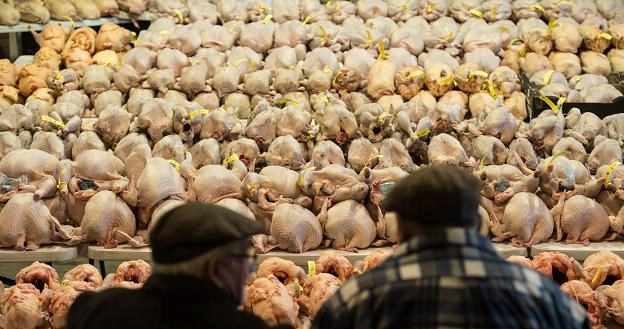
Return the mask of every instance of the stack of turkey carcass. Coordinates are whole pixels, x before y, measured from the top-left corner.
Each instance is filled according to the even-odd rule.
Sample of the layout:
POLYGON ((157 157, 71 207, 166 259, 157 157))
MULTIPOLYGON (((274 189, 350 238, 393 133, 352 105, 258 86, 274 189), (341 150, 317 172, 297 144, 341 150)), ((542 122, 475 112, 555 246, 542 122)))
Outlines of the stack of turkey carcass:
MULTIPOLYGON (((528 58, 540 50, 531 32, 553 34, 564 22, 552 22, 551 29, 522 33, 520 27, 532 17, 566 16, 565 3, 508 1, 395 1, 363 0, 358 2, 277 0, 272 3, 220 1, 200 6, 195 2, 152 2, 149 8, 158 18, 134 40, 131 32, 110 23, 98 32, 87 28, 72 30, 50 25, 36 38, 41 47, 32 64, 19 69, 7 61, 1 62, 2 108, 0 114, 2 199, 4 206, 0 215, 0 246, 31 250, 48 243, 95 243, 109 247, 128 242, 135 246, 148 245, 147 234, 162 213, 187 201, 219 204, 264 223, 266 231, 253 239, 260 252, 278 248, 298 252, 323 247, 352 250, 398 242, 396 217, 379 206, 394 184, 423 164, 456 164, 474 172, 483 180, 482 231, 498 240, 513 239, 514 244, 526 247, 551 237, 586 243, 622 233, 624 220, 621 210, 621 149, 623 114, 600 120, 593 114, 574 111, 566 118, 559 112, 548 111, 526 124, 525 96, 519 91, 517 70, 537 63, 528 58), (509 18, 528 20, 513 23, 509 18)), ((582 11, 589 16, 622 11, 619 1, 602 1, 582 11), (612 11, 602 8, 615 3, 612 11)), ((612 62, 617 65, 619 40, 617 18, 611 20, 612 62)), ((568 81, 547 67, 532 74, 563 86, 568 81)), ((582 75, 575 85, 590 85, 594 76, 582 75)), ((575 1, 571 8, 584 8, 585 1, 575 1)))

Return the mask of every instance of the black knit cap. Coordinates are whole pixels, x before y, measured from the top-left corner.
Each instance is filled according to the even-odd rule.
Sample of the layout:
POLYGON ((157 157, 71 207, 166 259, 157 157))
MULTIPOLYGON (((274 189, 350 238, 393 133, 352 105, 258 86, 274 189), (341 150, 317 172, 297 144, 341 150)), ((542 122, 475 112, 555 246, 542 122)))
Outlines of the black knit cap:
POLYGON ((384 210, 397 212, 403 221, 411 221, 424 227, 438 227, 461 226, 466 227, 477 224, 479 217, 478 209, 480 201, 480 182, 471 174, 465 170, 451 166, 433 165, 418 170, 398 183, 390 193, 383 204, 384 210))
POLYGON ((195 203, 189 203, 173 209, 163 215, 152 230, 150 234, 150 239, 153 260, 157 263, 175 263, 191 259, 215 248, 237 240, 241 240, 263 231, 263 223, 252 220, 238 213, 216 205, 195 203))

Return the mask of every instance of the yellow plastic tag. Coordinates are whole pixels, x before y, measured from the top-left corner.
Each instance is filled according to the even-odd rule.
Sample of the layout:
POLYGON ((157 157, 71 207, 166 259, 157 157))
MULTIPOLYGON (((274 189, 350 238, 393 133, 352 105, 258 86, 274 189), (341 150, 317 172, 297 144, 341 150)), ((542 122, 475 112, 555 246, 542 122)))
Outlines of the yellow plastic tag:
POLYGON ((77 27, 77 23, 69 16, 62 16, 64 17, 60 17, 68 20, 69 20, 73 28, 76 28, 77 27))
POLYGON ((498 97, 498 95, 495 89, 495 84, 493 83, 488 82, 488 90, 490 95, 495 99, 499 98, 498 97))
POLYGON ((424 74, 425 73, 421 70, 416 70, 414 71, 409 73, 406 78, 409 79, 413 79, 418 77, 424 74))
POLYGON ((303 26, 304 24, 304 26, 308 23, 311 18, 308 14, 307 18, 306 16, 302 23, 303 26))
POLYGON ((544 84, 549 84, 555 71, 551 69, 550 71, 549 69, 545 75, 544 80, 543 79, 544 84))
POLYGON ((63 189, 67 186, 67 183, 61 180, 61 176, 62 176, 65 174, 66 170, 66 168, 63 168, 61 172, 57 181, 57 188, 59 191, 63 189))
POLYGON ((478 10, 473 8, 474 9, 470 9, 469 12, 470 13, 474 15, 479 18, 483 19, 484 17, 483 13, 482 12, 478 10))
POLYGON ((611 41, 613 37, 610 34, 606 33, 601 33, 599 36, 599 38, 601 38, 611 41))
POLYGON ((332 85, 336 86, 336 80, 344 73, 341 71, 337 71, 335 75, 332 80, 332 85))
POLYGON ((315 101, 314 105, 315 107, 322 102, 326 104, 324 105, 328 105, 329 104, 329 100, 327 96, 325 95, 321 95, 323 96, 318 97, 315 101))
POLYGON ((184 23, 184 17, 179 9, 176 8, 172 10, 174 14, 176 14, 178 18, 180 24, 184 23))
POLYGON ((323 43, 327 42, 328 38, 328 35, 325 29, 320 25, 318 25, 319 29, 320 29, 322 34, 322 38, 321 38, 323 42, 323 43))
POLYGON ((446 30, 445 41, 447 41, 448 42, 452 40, 453 36, 453 33, 448 26, 444 26, 445 32, 446 30))
POLYGON ((261 14, 265 12, 265 6, 264 4, 260 4, 258 0, 257 3, 259 4, 258 9, 258 10, 261 14))
POLYGON ((309 261, 307 262, 308 266, 308 276, 315 276, 316 274, 316 268, 315 261, 309 261))
POLYGON ((42 115, 41 120, 42 118, 42 121, 50 123, 56 125, 56 126, 61 128, 65 128, 65 124, 61 121, 55 119, 47 115, 42 115))
POLYGON ((450 84, 451 84, 455 81, 454 80, 453 76, 449 76, 437 82, 438 86, 442 87, 443 86, 450 84))
POLYGON ((177 170, 179 171, 180 165, 176 160, 173 160, 171 159, 166 161, 173 165, 176 169, 177 170))
POLYGON ((333 73, 333 70, 328 66, 324 66, 323 71, 325 73, 329 74, 333 73))
POLYGON ((247 187, 248 190, 251 195, 252 190, 256 189, 259 185, 258 182, 253 182, 255 183, 248 184, 247 187))
POLYGON ((315 167, 307 167, 303 170, 302 170, 299 176, 298 184, 301 185, 303 185, 304 184, 305 174, 307 171, 314 170, 317 168, 315 167))
POLYGON ((490 7, 490 12, 492 17, 495 17, 497 13, 496 8, 496 7, 493 3, 490 7))
POLYGON ((547 29, 547 33, 549 33, 556 27, 560 26, 560 24, 555 22, 557 21, 553 18, 551 18, 548 23, 547 29))
POLYGON ((478 71, 474 71, 470 72, 469 77, 470 78, 474 78, 475 76, 479 76, 484 78, 488 78, 489 74, 487 72, 476 70, 478 71))
POLYGON ((505 26, 501 26, 497 28, 499 29, 498 30, 504 33, 506 33, 510 31, 511 30, 507 27, 505 26))
POLYGON ((610 165, 606 173, 605 174, 604 181, 604 185, 605 187, 609 184, 611 175, 616 168, 621 165, 621 163, 616 161, 610 165))
POLYGON ((61 84, 64 83, 64 79, 63 75, 61 75, 59 70, 56 70, 55 73, 55 79, 59 81, 60 81, 61 84))
POLYGON ((68 279, 64 279, 61 284, 63 285, 61 286, 66 286, 70 281, 68 279))
POLYGON ((272 17, 272 16, 273 15, 269 14, 263 19, 262 23, 264 24, 268 24, 271 21, 272 17))
POLYGON ((571 1, 566 0, 562 0, 560 1, 555 5, 558 7, 565 4, 566 5, 572 6, 572 5, 571 1))
POLYGON ((599 278, 603 271, 602 267, 599 267, 591 282, 592 286, 595 286, 597 282, 598 278, 599 278))
POLYGON ((44 283, 44 289, 49 289, 49 287, 47 283, 44 283))
POLYGON ((532 4, 531 7, 532 10, 538 10, 542 12, 543 14, 545 11, 545 10, 541 5, 537 4, 532 4))
POLYGON ((132 37, 132 41, 131 42, 133 46, 136 46, 137 42, 137 36, 136 32, 131 32, 132 37))
POLYGON ((385 50, 384 42, 383 41, 379 41, 378 45, 379 55, 379 59, 383 60, 387 60, 389 58, 385 50))
POLYGON ((328 1, 326 4, 326 8, 330 8, 334 6, 335 5, 335 1, 328 1))
POLYGON ((232 164, 240 159, 239 158, 237 155, 230 155, 223 160, 222 165, 225 166, 232 164))
POLYGON ((383 156, 382 154, 378 154, 374 156, 373 156, 366 161, 364 167, 366 168, 370 168, 369 166, 372 161, 376 159, 383 158, 383 156))
POLYGON ((554 161, 557 158, 561 156, 566 156, 570 154, 570 152, 568 151, 563 151, 555 154, 547 161, 546 165, 547 167, 551 165, 554 161))
POLYGON ((427 7, 427 11, 428 13, 432 13, 434 8, 434 4, 430 3, 429 3, 427 7))
POLYGON ((426 136, 430 133, 431 129, 430 128, 426 128, 421 130, 415 133, 416 137, 421 138, 426 136))
POLYGON ((160 33, 160 35, 169 35, 171 32, 168 30, 161 30, 160 33))
POLYGON ((198 109, 200 110, 195 110, 189 113, 189 118, 192 120, 194 120, 194 118, 200 115, 205 115, 209 114, 210 110, 206 109, 198 109))
POLYGON ((404 3, 402 6, 403 11, 407 11, 409 10, 408 3, 404 3))
POLYGON ((385 123, 386 119, 386 118, 394 116, 388 112, 386 112, 382 113, 378 118, 378 121, 381 123, 385 123))
POLYGON ((247 58, 241 58, 237 60, 233 65, 235 67, 239 67, 237 66, 241 64, 241 63, 250 60, 247 58))
POLYGON ((365 32, 366 34, 366 40, 365 45, 370 46, 372 43, 372 35, 370 31, 370 30, 367 29, 365 32))

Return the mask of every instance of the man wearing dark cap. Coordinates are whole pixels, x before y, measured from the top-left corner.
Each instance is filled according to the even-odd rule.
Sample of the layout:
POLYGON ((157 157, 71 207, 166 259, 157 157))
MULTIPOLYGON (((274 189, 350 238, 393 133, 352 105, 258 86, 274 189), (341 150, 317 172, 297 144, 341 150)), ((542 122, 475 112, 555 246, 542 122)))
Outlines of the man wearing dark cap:
POLYGON ((78 297, 69 312, 67 329, 126 328, 130 329, 185 328, 268 328, 264 322, 252 314, 236 310, 242 302, 243 289, 247 276, 254 268, 255 254, 250 242, 250 237, 261 232, 263 225, 222 207, 203 204, 187 204, 176 208, 163 215, 150 233, 154 272, 141 289, 133 290, 118 288, 111 288, 98 293, 85 292, 78 297))
POLYGON ((479 182, 473 175, 456 167, 442 166, 431 166, 419 170, 396 185, 384 203, 385 211, 396 212, 402 243, 396 253, 378 268, 346 282, 338 292, 325 303, 313 321, 312 329, 338 329, 466 328, 534 328, 567 329, 590 328, 584 309, 562 293, 554 282, 532 270, 507 262, 499 256, 489 241, 478 233, 479 182))

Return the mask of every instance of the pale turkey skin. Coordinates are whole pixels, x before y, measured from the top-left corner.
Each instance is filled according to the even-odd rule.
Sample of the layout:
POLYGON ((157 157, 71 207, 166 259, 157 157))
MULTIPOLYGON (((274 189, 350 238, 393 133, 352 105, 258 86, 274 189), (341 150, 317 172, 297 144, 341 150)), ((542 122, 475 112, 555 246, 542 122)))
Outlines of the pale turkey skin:
POLYGON ((302 283, 306 280, 306 274, 304 270, 296 265, 292 261, 288 261, 277 257, 270 257, 261 262, 258 267, 257 276, 259 278, 263 278, 273 276, 286 285, 297 282, 302 283))
POLYGON ((299 306, 284 285, 273 275, 270 274, 265 277, 261 277, 256 280, 248 287, 245 300, 245 308, 264 320, 269 326, 284 325, 288 325, 295 326, 298 322, 298 318, 299 306))
POLYGON ((196 176, 190 178, 188 185, 189 187, 188 192, 189 200, 204 203, 214 203, 227 198, 233 198, 242 199, 242 184, 239 178, 233 172, 222 166, 218 165, 207 165, 198 170, 196 176))
POLYGON ((323 230, 316 216, 310 211, 296 204, 291 204, 285 203, 277 206, 274 211, 271 226, 271 235, 279 245, 279 248, 300 253, 316 248, 321 244, 323 237, 323 230))
POLYGON ((29 266, 24 268, 18 272, 15 278, 16 284, 33 284, 38 290, 43 290, 47 284, 47 287, 54 290, 60 287, 59 276, 55 269, 46 264, 35 262, 29 266))
POLYGON ((320 273, 316 275, 309 277, 303 285, 303 295, 299 297, 298 302, 306 307, 309 316, 313 317, 323 304, 328 299, 341 287, 342 281, 330 274, 326 273, 320 273))
POLYGON ((331 274, 336 277, 340 280, 344 282, 353 275, 354 268, 350 261, 345 257, 338 252, 333 250, 322 251, 319 257, 315 262, 316 268, 316 273, 327 273, 331 274))
POLYGON ((83 233, 88 241, 97 242, 98 245, 103 245, 108 248, 114 248, 119 243, 128 242, 128 238, 118 232, 122 232, 131 237, 135 235, 136 231, 136 220, 132 211, 123 200, 110 191, 102 191, 95 194, 87 203, 85 209, 85 213, 81 223, 81 229, 83 233))
POLYGON ((13 248, 16 250, 36 250, 42 245, 69 239, 69 235, 64 230, 57 219, 51 215, 49 210, 43 201, 39 200, 35 201, 35 197, 33 193, 20 193, 13 196, 0 212, 0 246, 13 248))
POLYGON ((152 158, 147 163, 137 182, 136 187, 138 194, 137 207, 142 208, 143 216, 139 216, 139 220, 145 225, 149 223, 151 213, 160 202, 169 199, 173 199, 185 201, 188 199, 183 180, 179 173, 173 165, 161 158, 152 158))
POLYGON ((493 228, 493 232, 497 236, 493 241, 501 241, 511 237, 513 246, 530 246, 547 239, 552 235, 554 228, 554 223, 552 215, 542 200, 534 194, 525 192, 521 192, 513 196, 505 207, 501 223, 502 227, 502 233, 498 234, 493 228))
POLYGON ((576 195, 567 200, 562 196, 557 206, 551 209, 555 222, 556 228, 556 236, 557 240, 561 240, 564 234, 567 236, 566 243, 580 243, 584 245, 589 245, 590 240, 594 241, 602 239, 608 231, 610 222, 607 213, 603 207, 594 200, 581 195, 576 195))
POLYGON ((605 250, 588 256, 583 263, 583 272, 587 281, 594 290, 598 287, 606 280, 607 276, 612 276, 621 280, 624 276, 624 260, 611 251, 605 250))
POLYGON ((36 329, 46 324, 46 314, 45 306, 47 297, 38 291, 36 287, 30 284, 18 284, 14 286, 6 289, 0 298, 0 326, 7 329, 36 329))
POLYGON ((71 282, 84 282, 91 286, 94 290, 98 288, 102 285, 103 278, 99 270, 92 265, 88 264, 82 264, 77 266, 70 270, 64 275, 63 280, 67 280, 71 282))
POLYGON ((365 207, 359 202, 352 200, 348 200, 339 203, 328 210, 322 209, 319 219, 324 228, 327 238, 332 241, 332 246, 336 249, 356 252, 358 248, 366 248, 370 246, 374 240, 377 234, 376 226, 365 207))

